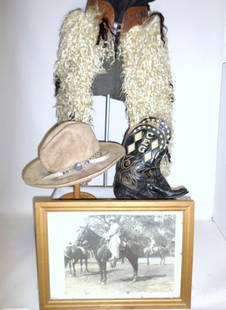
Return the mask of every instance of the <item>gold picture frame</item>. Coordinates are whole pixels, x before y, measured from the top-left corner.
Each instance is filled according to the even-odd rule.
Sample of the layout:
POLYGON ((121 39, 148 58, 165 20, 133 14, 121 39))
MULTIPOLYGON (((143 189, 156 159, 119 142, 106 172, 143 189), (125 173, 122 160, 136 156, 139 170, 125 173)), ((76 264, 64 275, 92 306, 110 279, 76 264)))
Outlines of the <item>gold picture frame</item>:
POLYGON ((103 200, 62 200, 36 199, 35 204, 35 226, 40 305, 40 310, 79 309, 99 309, 148 308, 152 309, 169 308, 190 308, 191 302, 192 267, 194 223, 194 202, 190 200, 161 200, 157 201, 103 200), (137 236, 145 240, 147 233, 154 233, 155 238, 164 238, 171 244, 167 258, 168 262, 160 267, 158 254, 152 256, 154 263, 148 267, 145 261, 146 257, 140 256, 138 265, 143 274, 138 274, 138 282, 129 282, 132 271, 126 259, 126 263, 118 265, 117 269, 108 269, 112 282, 110 280, 104 285, 97 283, 98 272, 96 272, 97 265, 95 261, 95 257, 91 254, 90 265, 95 272, 80 274, 76 277, 69 275, 70 271, 65 268, 65 251, 63 260, 63 244, 71 238, 74 228, 81 236, 84 227, 95 224, 98 230, 100 226, 98 220, 116 217, 127 230, 135 229, 137 236), (78 229, 78 225, 83 226, 78 229))

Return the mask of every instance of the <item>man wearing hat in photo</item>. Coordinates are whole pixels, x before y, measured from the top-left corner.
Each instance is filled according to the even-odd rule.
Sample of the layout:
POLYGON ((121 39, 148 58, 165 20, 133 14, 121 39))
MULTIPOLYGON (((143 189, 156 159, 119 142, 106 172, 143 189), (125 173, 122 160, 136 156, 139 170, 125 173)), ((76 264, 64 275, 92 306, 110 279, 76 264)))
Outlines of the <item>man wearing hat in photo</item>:
POLYGON ((120 257, 120 245, 121 241, 120 236, 120 226, 115 217, 113 215, 110 219, 110 227, 106 235, 106 239, 108 242, 108 246, 112 256, 111 257, 111 266, 114 267, 115 267, 117 262, 120 257))

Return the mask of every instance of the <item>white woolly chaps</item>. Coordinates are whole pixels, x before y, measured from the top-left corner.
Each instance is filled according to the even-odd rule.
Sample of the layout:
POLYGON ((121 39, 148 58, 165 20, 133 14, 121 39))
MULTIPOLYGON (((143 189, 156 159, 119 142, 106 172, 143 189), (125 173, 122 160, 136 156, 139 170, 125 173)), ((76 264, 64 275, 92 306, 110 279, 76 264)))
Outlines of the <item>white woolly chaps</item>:
MULTIPOLYGON (((141 26, 135 26, 130 29, 128 33, 122 35, 120 43, 120 52, 123 64, 123 82, 121 91, 125 94, 127 111, 129 121, 130 125, 134 125, 146 117, 151 116, 158 116, 171 124, 171 118, 173 95, 171 76, 168 54, 167 42, 164 44, 161 39, 159 18, 156 15, 153 19, 141 26)), ((95 10, 90 9, 85 12, 81 10, 75 10, 69 13, 66 17, 61 28, 60 35, 60 40, 57 57, 56 66, 54 77, 60 80, 60 85, 56 105, 58 122, 68 120, 72 115, 76 121, 90 122, 90 117, 92 105, 92 98, 91 87, 94 79, 97 74, 103 72, 103 63, 106 58, 113 59, 114 55, 114 50, 112 42, 108 42, 108 47, 104 47, 96 44, 99 28, 95 10)))
POLYGON ((163 42, 161 38, 159 18, 156 16, 149 22, 142 26, 135 26, 122 38, 121 45, 123 64, 123 81, 122 89, 126 96, 126 104, 130 125, 136 124, 148 116, 156 116, 165 120, 171 126, 171 117, 173 97, 173 93, 167 46, 163 42))
MULTIPOLYGON (((142 25, 132 27, 127 33, 121 35, 119 50, 120 57, 122 58, 122 85, 121 90, 125 95, 125 103, 130 127, 148 116, 156 116, 163 119, 172 127, 172 111, 173 93, 167 43, 162 41, 161 37, 159 16, 155 16, 142 25)), ((54 76, 55 80, 60 80, 60 85, 56 99, 56 110, 58 122, 64 121, 70 119, 91 124, 92 94, 91 88, 95 77, 98 73, 103 73, 103 65, 105 60, 111 61, 114 57, 114 52, 113 39, 103 46, 103 42, 98 45, 96 44, 99 31, 99 22, 96 18, 97 12, 95 9, 90 9, 85 12, 81 10, 74 10, 67 15, 62 25, 60 32, 60 39, 54 76)))

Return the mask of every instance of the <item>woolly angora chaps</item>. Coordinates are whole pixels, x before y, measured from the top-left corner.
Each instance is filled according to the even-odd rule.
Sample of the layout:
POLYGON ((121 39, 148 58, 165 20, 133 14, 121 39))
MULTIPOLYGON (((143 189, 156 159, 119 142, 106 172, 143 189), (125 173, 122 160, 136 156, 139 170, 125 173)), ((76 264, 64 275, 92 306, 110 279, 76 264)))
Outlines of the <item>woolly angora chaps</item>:
MULTIPOLYGON (((126 101, 125 102, 129 123, 132 126, 148 116, 156 116, 163 119, 172 127, 172 111, 173 93, 168 53, 167 40, 164 44, 161 37, 159 16, 155 16, 141 26, 134 26, 125 34, 121 35, 119 50, 120 57, 122 58, 123 78, 123 82, 121 91, 125 94, 126 101)), ((90 9, 85 12, 81 10, 74 10, 67 15, 62 25, 60 33, 60 41, 58 51, 55 74, 55 79, 60 80, 60 86, 58 91, 56 104, 57 116, 59 122, 71 119, 91 124, 92 94, 91 89, 95 76, 99 73, 103 73, 103 64, 107 57, 110 62, 114 57, 114 48, 112 39, 105 48, 102 41, 99 45, 96 44, 99 31, 99 21, 95 18, 97 13, 95 9, 90 9)))

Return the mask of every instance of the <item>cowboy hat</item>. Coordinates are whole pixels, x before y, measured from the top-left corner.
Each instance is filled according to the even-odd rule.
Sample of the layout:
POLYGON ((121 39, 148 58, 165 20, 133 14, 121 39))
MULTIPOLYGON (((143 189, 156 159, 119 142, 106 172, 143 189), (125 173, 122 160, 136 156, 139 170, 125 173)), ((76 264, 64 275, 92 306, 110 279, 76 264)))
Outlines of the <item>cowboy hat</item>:
POLYGON ((113 142, 99 142, 96 138, 92 130, 89 125, 84 123, 71 121, 66 121, 55 126, 48 132, 40 144, 39 151, 39 156, 27 165, 22 172, 22 176, 26 184, 33 186, 48 188, 57 188, 77 184, 91 179, 101 174, 115 164, 125 153, 124 147, 117 143, 113 142))

